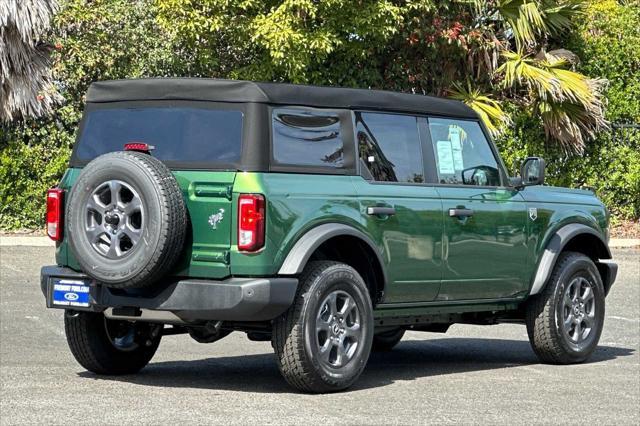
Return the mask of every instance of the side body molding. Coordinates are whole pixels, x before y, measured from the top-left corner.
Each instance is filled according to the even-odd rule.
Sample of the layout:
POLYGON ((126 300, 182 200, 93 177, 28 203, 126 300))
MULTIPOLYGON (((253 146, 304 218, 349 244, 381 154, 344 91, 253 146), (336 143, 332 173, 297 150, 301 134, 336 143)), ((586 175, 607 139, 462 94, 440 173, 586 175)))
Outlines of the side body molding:
POLYGON ((582 224, 573 223, 564 226, 557 231, 548 243, 542 255, 536 271, 530 293, 530 295, 538 294, 543 288, 550 275, 561 252, 568 242, 574 237, 580 234, 590 234, 596 237, 600 242, 606 256, 601 257, 605 259, 611 259, 611 254, 607 244, 596 230, 588 226, 582 224))
POLYGON ((368 245, 376 255, 386 280, 386 273, 383 260, 382 255, 374 242, 364 233, 350 226, 337 223, 328 223, 316 227, 310 230, 297 241, 285 259, 278 273, 280 275, 295 275, 301 273, 310 257, 317 248, 323 243, 333 237, 342 236, 352 236, 357 238, 368 245))

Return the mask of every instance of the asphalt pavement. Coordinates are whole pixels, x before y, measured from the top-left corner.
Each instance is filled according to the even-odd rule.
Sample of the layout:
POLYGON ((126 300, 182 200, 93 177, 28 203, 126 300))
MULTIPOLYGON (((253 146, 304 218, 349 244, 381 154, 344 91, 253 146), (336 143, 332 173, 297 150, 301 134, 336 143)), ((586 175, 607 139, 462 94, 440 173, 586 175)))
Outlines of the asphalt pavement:
POLYGON ((540 364, 529 346, 524 326, 507 324, 494 326, 454 325, 447 334, 410 332, 392 352, 373 354, 363 374, 352 390, 331 395, 307 395, 295 392, 280 377, 269 342, 250 342, 243 333, 236 333, 214 344, 198 344, 185 335, 165 336, 153 361, 140 374, 121 377, 100 377, 82 370, 68 350, 63 330, 62 311, 46 309, 39 287, 39 266, 53 263, 53 248, 1 246, 0 251, 0 421, 2 425, 31 423, 44 424, 296 424, 538 424, 573 424, 584 423, 604 425, 640 424, 640 250, 618 249, 613 253, 620 266, 619 277, 607 300, 605 327, 599 346, 589 362, 580 365, 558 366, 540 364))

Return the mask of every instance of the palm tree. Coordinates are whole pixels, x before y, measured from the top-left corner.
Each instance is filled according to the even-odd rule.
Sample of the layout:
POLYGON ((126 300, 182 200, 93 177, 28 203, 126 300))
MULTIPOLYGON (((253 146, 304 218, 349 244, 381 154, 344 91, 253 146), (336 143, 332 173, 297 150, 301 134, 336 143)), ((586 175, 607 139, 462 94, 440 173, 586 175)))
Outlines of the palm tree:
POLYGON ((468 81, 466 88, 457 83, 453 83, 453 89, 450 90, 449 97, 463 102, 475 111, 485 124, 492 135, 498 135, 503 127, 511 124, 511 120, 509 116, 501 107, 500 103, 494 99, 492 99, 490 94, 483 93, 477 88, 472 87, 472 83, 468 81))
POLYGON ((0 122, 8 122, 17 118, 31 116, 40 116, 50 112, 53 106, 60 98, 51 81, 49 54, 53 47, 41 40, 49 29, 51 18, 58 8, 57 0, 1 0, 0 5, 0 122))
MULTIPOLYGON (((507 99, 516 100, 529 106, 536 115, 540 117, 548 139, 554 140, 567 152, 583 152, 586 139, 593 138, 596 132, 609 126, 604 116, 602 99, 606 81, 599 79, 591 79, 571 69, 576 62, 577 56, 564 48, 547 52, 550 39, 571 27, 572 19, 583 12, 587 0, 471 0, 475 26, 488 34, 488 38, 501 41, 491 45, 500 58, 501 63, 493 72, 492 91, 507 99)), ((490 95, 470 86, 464 90, 458 85, 454 85, 450 95, 466 103, 478 112, 492 132, 498 132, 503 124, 508 123, 498 101, 490 95)))
POLYGON ((592 79, 574 71, 567 69, 570 65, 567 59, 554 55, 553 52, 545 53, 534 58, 516 52, 504 52, 505 61, 496 71, 504 76, 503 86, 507 88, 520 88, 529 91, 530 105, 541 119, 548 137, 557 141, 566 152, 583 152, 585 139, 594 137, 598 131, 609 126, 604 116, 602 99, 606 81, 601 79, 592 79))

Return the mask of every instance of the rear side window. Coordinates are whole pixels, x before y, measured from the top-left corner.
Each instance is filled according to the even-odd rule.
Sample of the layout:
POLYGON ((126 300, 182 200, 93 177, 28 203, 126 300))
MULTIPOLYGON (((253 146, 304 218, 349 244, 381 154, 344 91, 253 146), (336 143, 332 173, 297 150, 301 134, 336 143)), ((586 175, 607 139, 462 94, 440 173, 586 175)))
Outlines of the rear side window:
POLYGON ((287 165, 313 166, 340 168, 344 166, 344 147, 343 143, 340 118, 337 113, 287 108, 273 109, 272 119, 273 143, 273 156, 276 163, 287 165))
POLYGON ((473 121, 433 118, 429 118, 429 127, 436 159, 438 180, 442 184, 457 184, 481 186, 500 186, 500 175, 497 161, 491 148, 479 124, 473 121))
POLYGON ((142 142, 155 146, 153 156, 171 165, 190 165, 197 164, 214 167, 218 165, 232 165, 240 161, 242 136, 243 113, 238 110, 231 110, 183 107, 129 107, 96 109, 87 111, 75 155, 78 160, 85 162, 105 153, 122 150, 124 145, 129 142, 142 142))
POLYGON ((356 117, 356 128, 359 154, 362 166, 367 168, 374 180, 378 181, 418 183, 424 182, 422 151, 417 121, 417 117, 405 115, 357 112, 356 117))

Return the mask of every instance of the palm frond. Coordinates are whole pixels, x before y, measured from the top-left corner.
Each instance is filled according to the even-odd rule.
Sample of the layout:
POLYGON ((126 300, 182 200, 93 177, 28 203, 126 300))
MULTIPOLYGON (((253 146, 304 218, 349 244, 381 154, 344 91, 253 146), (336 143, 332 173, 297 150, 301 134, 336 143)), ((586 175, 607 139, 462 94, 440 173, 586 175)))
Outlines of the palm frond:
POLYGON ((455 82, 453 88, 450 92, 449 97, 461 101, 474 110, 478 114, 485 124, 492 135, 496 135, 500 133, 501 129, 505 126, 511 123, 510 117, 501 107, 499 102, 485 94, 482 94, 479 89, 471 87, 469 82, 466 88, 455 82))
POLYGON ((601 110, 597 111, 589 110, 582 105, 569 102, 540 102, 537 106, 545 131, 547 138, 557 141, 563 150, 568 153, 583 153, 586 139, 593 139, 598 132, 608 127, 608 122, 605 120, 601 110))
POLYGON ((559 93, 556 97, 556 101, 563 101, 567 100, 574 103, 579 103, 586 107, 594 103, 599 102, 599 96, 602 91, 602 86, 607 83, 604 80, 590 79, 580 73, 567 69, 571 65, 566 59, 549 54, 545 54, 545 59, 539 62, 539 66, 549 71, 558 80, 559 93))
MULTIPOLYGON (((511 29, 518 49, 524 46, 535 43, 538 36, 545 35, 554 35, 571 27, 574 17, 584 11, 587 0, 496 0, 494 6, 501 19, 505 21, 511 29)), ((475 14, 487 13, 491 3, 486 0, 472 0, 475 14)))
POLYGON ((60 98, 51 81, 49 55, 52 47, 41 40, 50 27, 51 18, 58 8, 57 0, 1 0, 0 5, 0 121, 8 121, 21 116, 39 116, 50 112, 53 106, 60 98))
POLYGON ((535 91, 541 99, 546 99, 559 91, 559 81, 549 70, 539 66, 534 58, 528 57, 520 52, 505 51, 502 55, 506 61, 495 71, 499 74, 502 74, 504 79, 503 83, 505 87, 514 88, 523 85, 535 91))
POLYGON ((584 12, 587 6, 587 0, 565 0, 561 1, 553 0, 543 0, 541 5, 543 14, 545 18, 545 23, 551 35, 556 34, 568 29, 572 26, 574 18, 584 12))
POLYGON ((603 94, 607 81, 600 79, 591 79, 568 68, 570 64, 566 59, 547 54, 538 59, 515 52, 503 52, 504 62, 496 72, 503 74, 503 85, 511 89, 524 88, 532 93, 534 102, 542 119, 547 137, 556 140, 567 151, 582 152, 585 139, 593 138, 596 132, 608 126, 603 109, 603 94))

